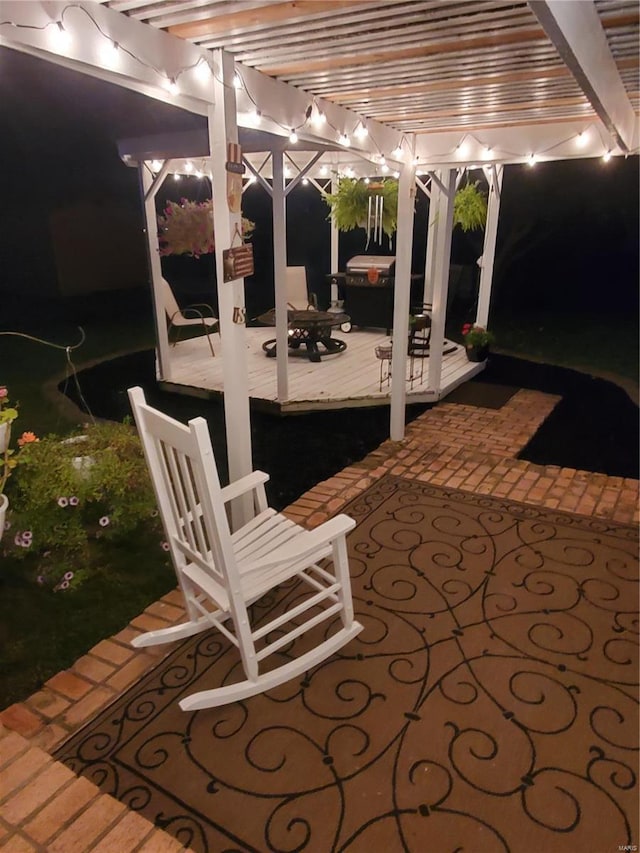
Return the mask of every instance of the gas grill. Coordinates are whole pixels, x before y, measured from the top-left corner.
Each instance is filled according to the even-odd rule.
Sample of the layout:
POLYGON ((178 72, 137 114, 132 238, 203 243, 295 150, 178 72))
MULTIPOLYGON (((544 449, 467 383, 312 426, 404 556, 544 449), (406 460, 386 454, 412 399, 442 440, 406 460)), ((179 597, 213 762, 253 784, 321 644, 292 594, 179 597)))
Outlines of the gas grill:
MULTIPOLYGON (((396 256, 358 255, 351 258, 347 263, 345 273, 340 273, 327 277, 331 281, 337 283, 344 303, 343 311, 350 316, 352 326, 386 329, 388 335, 393 325, 394 285, 396 256)), ((423 276, 411 275, 411 303, 422 303, 421 284, 423 276)))
POLYGON ((351 258, 346 264, 345 284, 349 286, 368 287, 393 287, 396 257, 392 256, 357 255, 351 258))

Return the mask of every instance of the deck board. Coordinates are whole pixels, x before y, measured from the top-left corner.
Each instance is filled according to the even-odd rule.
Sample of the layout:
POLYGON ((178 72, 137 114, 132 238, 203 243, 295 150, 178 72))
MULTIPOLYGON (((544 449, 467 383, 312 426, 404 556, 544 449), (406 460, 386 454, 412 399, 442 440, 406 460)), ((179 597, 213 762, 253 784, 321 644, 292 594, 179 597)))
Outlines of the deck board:
MULTIPOLYGON (((268 404, 283 412, 390 404, 391 387, 385 384, 380 387, 380 362, 375 355, 375 346, 389 343, 389 337, 381 331, 359 330, 348 333, 336 333, 336 337, 346 342, 347 348, 343 353, 323 357, 321 362, 312 363, 303 355, 290 355, 288 360, 289 398, 285 401, 277 401, 276 374, 276 359, 267 357, 262 349, 262 342, 273 338, 273 330, 266 327, 246 328, 248 384, 250 399, 268 404)), ((223 393, 223 356, 219 333, 212 336, 216 356, 212 359, 205 337, 181 341, 171 348, 170 374, 162 380, 175 390, 187 393, 223 393)), ((440 399, 483 369, 484 365, 468 362, 463 347, 457 346, 455 352, 443 356, 440 389, 432 388, 429 382, 428 358, 424 360, 423 376, 419 378, 420 359, 413 359, 414 382, 406 381, 407 403, 433 402, 440 399)), ((407 361, 407 378, 410 365, 407 361)))

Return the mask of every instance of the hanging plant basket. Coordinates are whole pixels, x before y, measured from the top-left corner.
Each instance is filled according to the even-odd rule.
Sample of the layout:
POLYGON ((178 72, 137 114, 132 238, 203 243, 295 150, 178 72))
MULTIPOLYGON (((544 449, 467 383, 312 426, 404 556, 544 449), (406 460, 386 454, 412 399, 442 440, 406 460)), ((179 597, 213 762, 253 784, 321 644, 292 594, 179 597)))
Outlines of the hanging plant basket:
MULTIPOLYGON (((160 256, 177 255, 187 255, 198 258, 202 255, 213 253, 215 249, 213 225, 213 211, 212 198, 202 202, 194 202, 183 198, 178 202, 169 201, 164 210, 164 215, 158 216, 160 256)), ((242 222, 243 239, 248 239, 255 227, 255 223, 243 217, 242 222)))
MULTIPOLYGON (((376 230, 374 222, 376 209, 376 198, 381 199, 382 203, 378 202, 377 209, 382 210, 381 221, 381 231, 390 238, 397 229, 398 179, 390 178, 367 183, 362 179, 340 178, 336 193, 324 195, 324 200, 329 206, 337 229, 344 232, 359 228, 374 231, 374 240, 376 230)), ((485 227, 487 214, 487 199, 476 181, 458 189, 454 199, 453 226, 459 226, 464 232, 485 227)))
POLYGON ((454 226, 459 225, 464 232, 484 228, 486 224, 487 212, 487 196, 478 188, 480 182, 476 181, 458 189, 455 195, 453 221, 454 226))
POLYGON ((397 228, 398 181, 394 179, 383 179, 366 183, 363 179, 339 178, 337 193, 324 195, 324 199, 331 209, 329 217, 332 216, 337 229, 344 232, 359 228, 376 231, 382 236, 381 232, 390 237, 394 234, 397 228))

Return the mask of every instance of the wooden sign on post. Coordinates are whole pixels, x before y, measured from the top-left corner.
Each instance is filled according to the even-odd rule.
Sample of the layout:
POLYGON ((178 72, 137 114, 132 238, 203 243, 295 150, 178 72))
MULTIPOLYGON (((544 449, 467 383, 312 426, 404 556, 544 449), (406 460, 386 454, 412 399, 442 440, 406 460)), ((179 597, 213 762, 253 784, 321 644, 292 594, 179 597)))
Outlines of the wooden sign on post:
POLYGON ((223 250, 223 259, 224 283, 253 274, 254 270, 253 248, 251 244, 243 244, 242 246, 234 247, 223 250))

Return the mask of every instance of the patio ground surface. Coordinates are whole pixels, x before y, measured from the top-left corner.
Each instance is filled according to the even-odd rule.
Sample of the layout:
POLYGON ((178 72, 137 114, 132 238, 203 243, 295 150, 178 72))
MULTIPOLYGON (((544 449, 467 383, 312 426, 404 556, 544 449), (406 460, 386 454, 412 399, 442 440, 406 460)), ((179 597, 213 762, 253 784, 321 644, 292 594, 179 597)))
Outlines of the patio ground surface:
MULTIPOLYGON (((59 853, 146 851, 152 853, 184 849, 179 842, 69 770, 52 758, 51 753, 99 710, 123 692, 171 649, 133 650, 128 643, 140 632, 180 621, 183 615, 180 596, 176 589, 151 606, 116 635, 99 643, 69 669, 51 678, 37 694, 0 712, 0 849, 11 851, 49 851, 59 853)), ((443 402, 412 421, 402 442, 387 441, 360 461, 309 490, 284 511, 292 518, 311 528, 341 511, 344 505, 386 474, 483 495, 488 495, 626 524, 638 524, 639 480, 526 462, 515 458, 559 402, 559 397, 532 390, 520 390, 499 409, 443 402)))

